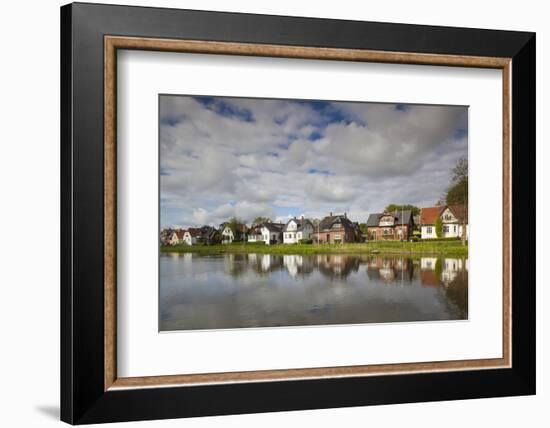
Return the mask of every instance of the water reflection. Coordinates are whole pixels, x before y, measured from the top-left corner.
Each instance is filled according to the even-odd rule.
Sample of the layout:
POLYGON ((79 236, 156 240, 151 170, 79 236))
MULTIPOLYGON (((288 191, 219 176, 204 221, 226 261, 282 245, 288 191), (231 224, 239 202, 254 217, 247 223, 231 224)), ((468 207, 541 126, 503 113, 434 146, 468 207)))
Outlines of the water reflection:
POLYGON ((162 255, 160 262, 160 330, 171 330, 310 325, 468 319, 468 260, 462 258, 361 256, 341 254, 299 255, 243 254, 203 255, 187 253, 182 255, 162 255))

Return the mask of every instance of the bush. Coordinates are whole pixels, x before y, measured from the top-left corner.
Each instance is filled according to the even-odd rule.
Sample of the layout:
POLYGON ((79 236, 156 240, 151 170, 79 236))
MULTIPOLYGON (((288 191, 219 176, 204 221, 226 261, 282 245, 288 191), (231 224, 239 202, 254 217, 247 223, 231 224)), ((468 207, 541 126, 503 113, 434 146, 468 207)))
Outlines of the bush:
POLYGON ((417 242, 419 241, 419 237, 417 236, 412 236, 411 238, 411 242, 417 242))
POLYGON ((309 245, 313 244, 313 239, 302 239, 298 242, 301 244, 309 245))

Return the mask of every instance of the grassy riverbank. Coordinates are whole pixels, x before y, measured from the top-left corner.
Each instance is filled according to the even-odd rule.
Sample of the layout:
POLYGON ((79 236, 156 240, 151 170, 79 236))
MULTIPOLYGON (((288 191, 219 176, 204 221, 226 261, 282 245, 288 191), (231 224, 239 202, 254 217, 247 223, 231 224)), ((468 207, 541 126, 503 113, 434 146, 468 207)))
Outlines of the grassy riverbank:
POLYGON ((268 246, 263 244, 247 243, 237 243, 222 245, 195 245, 191 246, 183 245, 161 247, 161 252, 168 253, 192 253, 209 254, 232 253, 289 254, 328 254, 332 253, 345 254, 370 254, 431 255, 454 256, 468 256, 468 246, 463 246, 460 241, 412 242, 378 241, 379 242, 322 245, 302 244, 287 245, 281 244, 268 246))

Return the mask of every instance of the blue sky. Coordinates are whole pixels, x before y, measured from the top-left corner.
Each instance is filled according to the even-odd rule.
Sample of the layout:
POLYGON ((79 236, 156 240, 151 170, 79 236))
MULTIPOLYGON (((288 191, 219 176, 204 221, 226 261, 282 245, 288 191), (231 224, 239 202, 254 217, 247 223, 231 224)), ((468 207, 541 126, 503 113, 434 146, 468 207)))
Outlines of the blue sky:
POLYGON ((331 212, 346 212, 355 221, 364 222, 370 212, 379 212, 389 203, 410 203, 421 206, 432 206, 448 186, 451 169, 459 158, 467 156, 467 107, 289 100, 162 95, 160 101, 160 150, 161 226, 176 226, 187 227, 205 224, 216 225, 234 215, 250 222, 259 215, 282 221, 294 215, 321 218, 331 212))

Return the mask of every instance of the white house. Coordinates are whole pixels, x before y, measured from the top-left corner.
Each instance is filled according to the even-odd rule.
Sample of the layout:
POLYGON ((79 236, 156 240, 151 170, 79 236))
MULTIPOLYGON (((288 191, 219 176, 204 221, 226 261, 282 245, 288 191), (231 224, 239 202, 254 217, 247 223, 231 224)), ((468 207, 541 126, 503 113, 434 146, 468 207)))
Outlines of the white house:
POLYGON ((234 239, 234 235, 232 230, 230 226, 227 224, 223 224, 221 230, 222 240, 222 244, 228 244, 232 243, 234 239))
POLYGON ((167 241, 168 245, 173 246, 180 244, 184 242, 184 236, 186 232, 185 230, 181 229, 180 230, 176 230, 172 232, 167 241))
POLYGON ((310 221, 303 218, 299 219, 294 218, 288 221, 283 230, 283 244, 293 244, 298 243, 302 240, 307 239, 311 239, 313 232, 313 225, 310 221))
POLYGON ((421 208, 420 218, 421 236, 422 239, 438 238, 436 230, 436 222, 439 217, 442 223, 442 233, 439 238, 462 238, 465 223, 465 227, 466 239, 468 239, 469 230, 468 225, 467 206, 458 204, 456 205, 440 206, 425 208, 421 208))
POLYGON ((184 242, 188 245, 192 245, 196 244, 201 235, 201 229, 199 228, 189 228, 185 233, 183 239, 184 242))
POLYGON ((261 225, 257 225, 250 228, 247 239, 249 243, 263 242, 263 237, 261 231, 261 225))
POLYGON ((453 238, 451 237, 461 238, 463 235, 464 224, 465 222, 466 236, 466 240, 468 238, 467 209, 464 205, 451 205, 444 208, 440 215, 442 219, 442 235, 446 238, 453 238))
POLYGON ((284 224, 278 223, 264 223, 260 229, 262 240, 267 245, 274 244, 278 244, 283 241, 282 236, 282 231, 284 227, 284 224))
POLYGON ((220 229, 222 237, 222 244, 229 244, 235 241, 242 241, 247 240, 247 226, 244 224, 237 224, 237 235, 236 237, 232 229, 228 223, 223 223, 220 225, 220 229))
POLYGON ((262 242, 266 245, 282 243, 282 231, 285 225, 281 223, 266 222, 255 226, 250 229, 248 235, 248 242, 253 243, 262 242))

